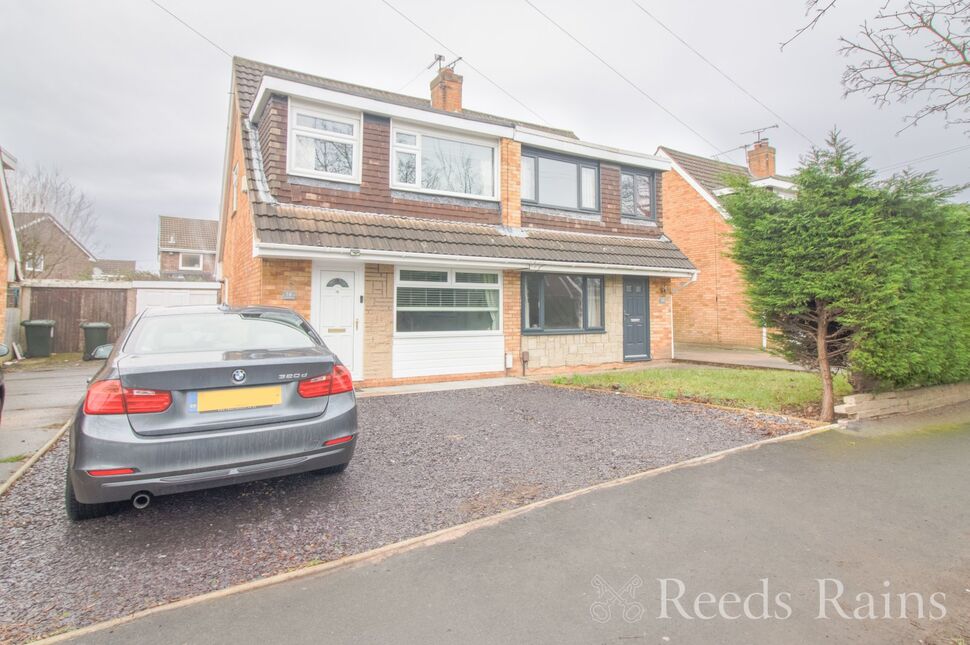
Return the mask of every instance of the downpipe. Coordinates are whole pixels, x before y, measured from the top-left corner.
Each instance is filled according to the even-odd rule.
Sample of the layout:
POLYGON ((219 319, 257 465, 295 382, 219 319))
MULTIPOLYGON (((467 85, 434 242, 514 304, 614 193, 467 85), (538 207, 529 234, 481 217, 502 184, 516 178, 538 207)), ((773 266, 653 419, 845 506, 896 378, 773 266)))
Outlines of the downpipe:
POLYGON ((151 494, 145 491, 136 493, 132 496, 131 501, 133 508, 138 510, 142 510, 146 508, 151 504, 152 498, 151 494))

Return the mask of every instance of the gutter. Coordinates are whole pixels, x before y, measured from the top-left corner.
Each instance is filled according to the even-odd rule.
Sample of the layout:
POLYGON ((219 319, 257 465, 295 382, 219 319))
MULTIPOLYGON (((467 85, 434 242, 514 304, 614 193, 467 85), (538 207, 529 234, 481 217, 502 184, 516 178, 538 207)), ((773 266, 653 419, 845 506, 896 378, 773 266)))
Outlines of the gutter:
POLYGON ((476 266, 486 268, 523 270, 530 271, 557 270, 562 273, 568 270, 581 273, 606 273, 689 279, 693 282, 700 271, 696 269, 679 269, 600 263, 586 263, 551 261, 539 261, 475 256, 453 255, 324 247, 261 242, 254 245, 254 257, 293 259, 320 259, 380 263, 394 263, 429 266, 450 265, 476 266))

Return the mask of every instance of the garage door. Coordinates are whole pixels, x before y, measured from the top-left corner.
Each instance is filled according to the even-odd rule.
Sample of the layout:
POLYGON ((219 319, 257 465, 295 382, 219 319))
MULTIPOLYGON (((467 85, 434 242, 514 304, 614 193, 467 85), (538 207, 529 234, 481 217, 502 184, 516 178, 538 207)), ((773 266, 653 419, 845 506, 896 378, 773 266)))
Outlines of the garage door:
POLYGON ((173 306, 217 304, 217 290, 185 289, 138 289, 136 297, 136 308, 139 313, 149 306, 173 306))

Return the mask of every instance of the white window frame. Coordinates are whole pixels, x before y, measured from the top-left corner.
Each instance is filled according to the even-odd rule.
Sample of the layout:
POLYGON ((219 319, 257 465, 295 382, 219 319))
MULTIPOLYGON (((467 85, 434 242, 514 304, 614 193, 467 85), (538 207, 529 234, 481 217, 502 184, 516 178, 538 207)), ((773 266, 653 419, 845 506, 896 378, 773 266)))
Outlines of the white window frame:
POLYGON ((362 133, 363 115, 359 112, 353 112, 295 101, 291 99, 288 104, 287 174, 292 175, 345 183, 360 184, 361 180, 362 150, 362 133), (296 167, 294 162, 296 151, 296 139, 297 135, 338 143, 349 143, 353 145, 352 175, 346 175, 322 172, 309 169, 296 167), (297 125, 298 114, 334 121, 353 126, 354 136, 317 130, 297 125))
POLYGON ((204 265, 203 253, 185 252, 179 252, 179 271, 195 271, 202 272, 204 265), (198 267, 190 267, 184 265, 183 260, 186 255, 194 255, 199 257, 199 263, 198 267))
MULTIPOLYGON (((502 271, 498 271, 478 268, 444 268, 440 266, 414 266, 405 265, 395 267, 392 316, 393 322, 393 336, 397 338, 483 336, 502 336, 504 322, 503 315, 504 303, 503 296, 504 288, 502 271), (399 332, 397 328, 397 295, 398 287, 494 289, 498 294, 498 328, 494 330, 435 331, 421 332, 399 332), (445 272, 448 278, 446 282, 403 281, 400 276, 402 269, 406 271, 422 271, 445 272), (455 281, 455 273, 485 273, 497 275, 497 283, 459 283, 455 281)), ((478 308, 452 308, 453 311, 493 311, 492 309, 478 308)), ((404 310, 420 311, 424 309, 418 308, 408 308, 404 310)))
POLYGON ((24 259, 24 270, 32 272, 40 272, 44 271, 44 254, 38 254, 28 253, 24 259))
POLYGON ((487 201, 500 201, 501 162, 499 140, 487 137, 477 137, 452 131, 432 128, 412 123, 393 120, 391 125, 389 165, 391 187, 396 190, 456 197, 487 201), (492 195, 483 195, 431 189, 421 187, 421 138, 425 135, 457 142, 492 148, 493 166, 492 195), (405 184, 398 181, 396 164, 398 151, 412 153, 416 155, 416 167, 415 172, 416 184, 405 184), (417 136, 416 145, 397 144, 397 133, 399 132, 417 136))

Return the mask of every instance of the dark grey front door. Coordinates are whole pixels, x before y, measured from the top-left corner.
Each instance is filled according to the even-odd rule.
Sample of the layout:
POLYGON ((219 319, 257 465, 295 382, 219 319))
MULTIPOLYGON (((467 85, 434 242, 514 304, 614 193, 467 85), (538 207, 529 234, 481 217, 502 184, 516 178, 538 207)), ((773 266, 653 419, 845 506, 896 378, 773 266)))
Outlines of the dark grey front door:
POLYGON ((649 359, 649 325, 648 278, 625 276, 623 282, 623 312, 624 322, 623 335, 624 361, 644 360, 649 359))

